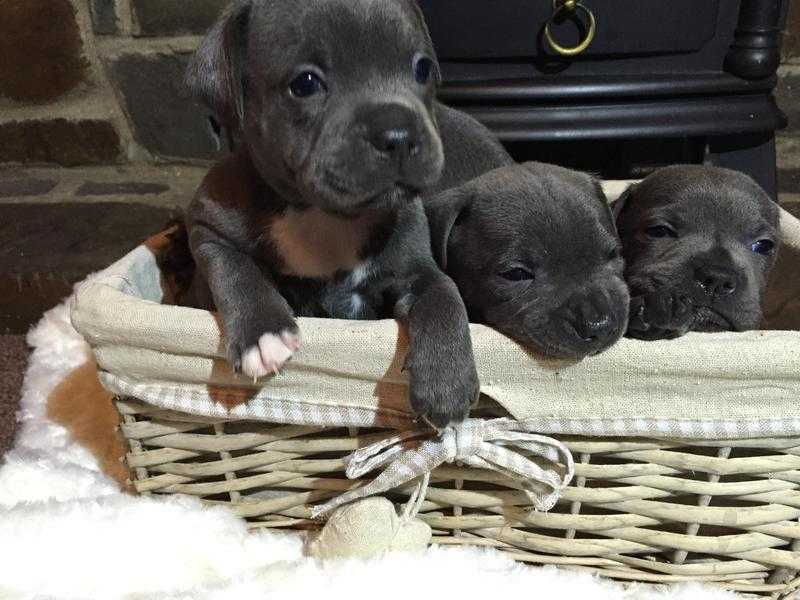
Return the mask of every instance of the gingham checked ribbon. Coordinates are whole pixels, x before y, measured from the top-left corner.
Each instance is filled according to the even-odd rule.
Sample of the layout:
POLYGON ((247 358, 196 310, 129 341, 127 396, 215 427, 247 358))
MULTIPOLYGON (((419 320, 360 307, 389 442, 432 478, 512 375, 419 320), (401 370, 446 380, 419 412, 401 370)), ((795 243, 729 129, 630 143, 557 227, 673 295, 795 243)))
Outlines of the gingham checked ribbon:
MULTIPOLYGON (((354 452, 345 459, 347 478, 354 479, 372 471, 388 465, 375 479, 359 487, 344 493, 313 509, 314 517, 330 512, 340 506, 365 497, 380 494, 420 477, 424 480, 414 495, 424 496, 425 483, 431 471, 446 462, 458 461, 473 467, 496 471, 518 482, 530 496, 536 510, 546 511, 553 507, 562 491, 570 482, 574 473, 574 463, 569 451, 560 441, 533 433, 531 424, 506 418, 489 420, 468 419, 457 425, 447 427, 437 436, 429 430, 411 430, 397 433, 354 452), (537 457, 544 467, 534 461, 531 457, 537 457)), ((421 499, 411 501, 419 507, 421 499)))

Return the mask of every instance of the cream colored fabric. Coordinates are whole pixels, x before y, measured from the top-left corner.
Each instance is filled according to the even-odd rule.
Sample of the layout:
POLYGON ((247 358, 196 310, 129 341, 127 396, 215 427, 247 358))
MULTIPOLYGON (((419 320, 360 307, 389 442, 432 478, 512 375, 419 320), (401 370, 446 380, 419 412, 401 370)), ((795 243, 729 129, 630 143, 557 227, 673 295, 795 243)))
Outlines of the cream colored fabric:
POLYGON ((394 504, 385 498, 378 497, 364 499, 340 508, 331 514, 321 532, 312 539, 309 545, 309 554, 319 559, 348 558, 367 558, 391 552, 423 552, 431 541, 432 533, 430 526, 417 519, 406 520, 397 515, 394 504))
MULTIPOLYGON (((133 396, 162 407, 199 414, 306 424, 366 426, 376 424, 410 429, 412 417, 407 407, 407 376, 401 372, 407 342, 395 321, 357 322, 300 318, 303 346, 281 375, 254 383, 232 373, 223 357, 219 323, 212 313, 160 304, 163 294, 154 255, 142 246, 116 264, 81 285, 72 301, 72 322, 93 346, 105 386, 114 393, 133 396)), ((488 327, 471 326, 482 392, 542 433, 572 433, 704 438, 758 437, 800 433, 800 333, 793 331, 764 331, 733 334, 691 334, 675 341, 651 342, 624 340, 607 352, 576 364, 536 358, 488 327)), ((782 227, 784 246, 768 298, 768 326, 800 328, 800 222, 783 212, 782 227)))

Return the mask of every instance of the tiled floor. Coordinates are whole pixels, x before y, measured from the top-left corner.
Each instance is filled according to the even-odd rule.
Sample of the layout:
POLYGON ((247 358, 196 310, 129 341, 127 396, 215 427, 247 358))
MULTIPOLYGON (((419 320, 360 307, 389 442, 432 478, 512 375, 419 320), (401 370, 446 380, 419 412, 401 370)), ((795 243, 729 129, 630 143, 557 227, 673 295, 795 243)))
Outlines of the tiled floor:
POLYGON ((16 416, 24 370, 28 354, 28 349, 23 335, 0 335, 0 460, 12 443, 14 434, 16 416))

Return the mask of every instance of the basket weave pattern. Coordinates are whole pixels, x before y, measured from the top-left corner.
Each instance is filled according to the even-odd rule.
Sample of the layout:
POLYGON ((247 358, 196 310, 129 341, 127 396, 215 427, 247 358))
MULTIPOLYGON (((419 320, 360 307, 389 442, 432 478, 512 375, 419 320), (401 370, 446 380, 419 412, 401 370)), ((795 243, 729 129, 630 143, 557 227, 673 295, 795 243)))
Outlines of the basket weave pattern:
MULTIPOLYGON (((562 440, 576 457, 576 477, 553 511, 542 513, 531 510, 529 497, 498 473, 450 465, 435 470, 419 518, 431 525, 436 543, 494 546, 520 561, 588 569, 615 579, 648 582, 706 581, 736 590, 773 598, 787 597, 800 587, 800 437, 709 441, 569 437, 562 440)), ((207 418, 159 409, 127 397, 115 401, 122 418, 122 431, 132 449, 127 457, 135 489, 141 493, 177 493, 197 496, 209 504, 226 505, 248 521, 251 528, 319 528, 320 522, 311 518, 311 507, 360 484, 344 475, 344 456, 386 435, 382 431, 286 425, 207 418)), ((393 492, 392 499, 402 503, 415 487, 412 483, 393 492)))

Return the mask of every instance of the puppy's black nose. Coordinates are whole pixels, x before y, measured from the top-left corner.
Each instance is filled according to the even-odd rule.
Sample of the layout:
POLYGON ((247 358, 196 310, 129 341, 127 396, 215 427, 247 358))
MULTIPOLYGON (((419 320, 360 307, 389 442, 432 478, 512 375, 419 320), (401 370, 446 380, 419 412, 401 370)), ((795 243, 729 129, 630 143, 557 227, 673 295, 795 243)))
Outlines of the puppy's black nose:
POLYGON ((373 107, 363 118, 367 131, 367 137, 370 143, 380 152, 392 158, 403 160, 417 153, 418 147, 415 114, 408 108, 398 104, 384 104, 373 107))
POLYGON ((574 298, 565 307, 564 317, 565 321, 567 338, 571 340, 578 354, 587 355, 598 353, 608 347, 619 337, 620 331, 619 323, 608 303, 601 300, 605 297, 599 292, 586 296, 574 298))
POLYGON ((695 269, 695 279, 700 288, 707 294, 712 297, 717 298, 732 294, 736 290, 737 284, 735 273, 730 269, 726 267, 718 265, 703 265, 695 269))
POLYGON ((572 322, 572 324, 581 340, 587 344, 594 345, 601 345, 607 341, 616 333, 616 326, 612 317, 608 314, 602 314, 587 318, 584 316, 580 316, 572 322))
POLYGON ((389 154, 408 154, 410 149, 410 142, 411 134, 408 129, 401 129, 388 129, 377 133, 372 137, 371 142, 379 151, 389 154))

